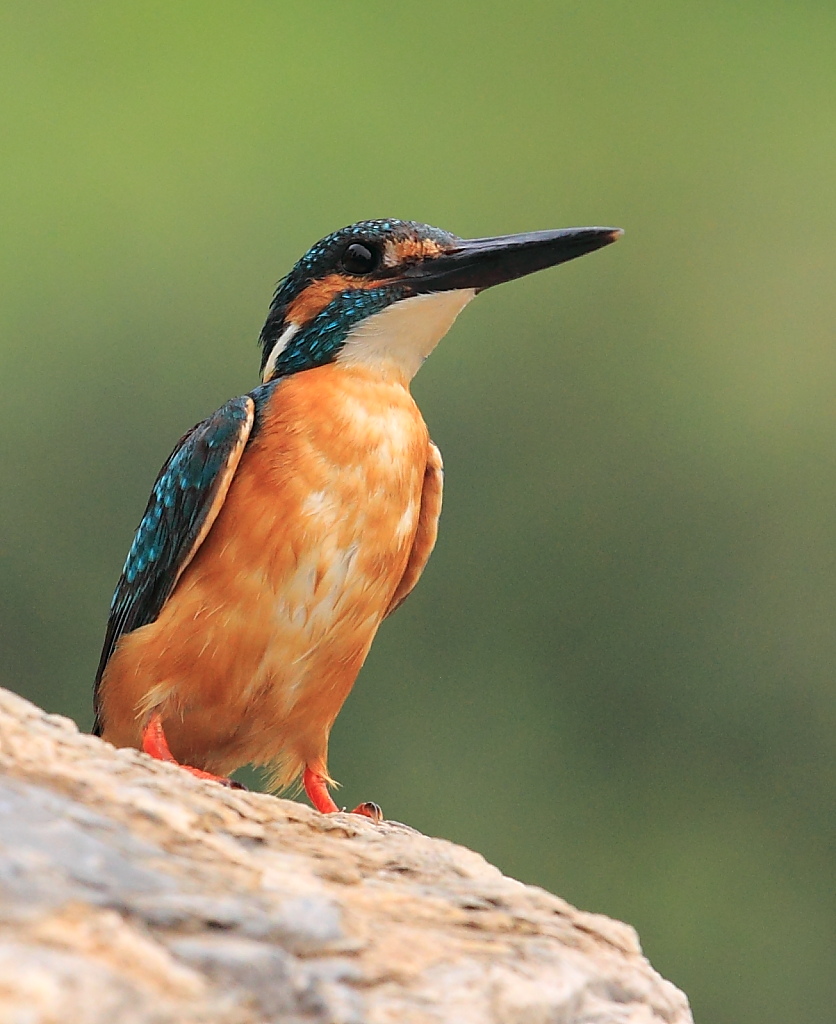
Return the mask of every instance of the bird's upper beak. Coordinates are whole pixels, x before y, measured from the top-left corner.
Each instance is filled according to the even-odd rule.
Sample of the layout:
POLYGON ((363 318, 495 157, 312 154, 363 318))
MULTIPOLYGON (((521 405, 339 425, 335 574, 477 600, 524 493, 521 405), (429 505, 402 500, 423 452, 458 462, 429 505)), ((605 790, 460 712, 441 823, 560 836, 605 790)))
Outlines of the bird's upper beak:
POLYGON ((487 238, 461 240, 452 248, 406 267, 401 278, 419 292, 430 292, 472 288, 478 291, 581 256, 616 241, 623 233, 623 229, 606 227, 585 227, 532 232, 487 238))

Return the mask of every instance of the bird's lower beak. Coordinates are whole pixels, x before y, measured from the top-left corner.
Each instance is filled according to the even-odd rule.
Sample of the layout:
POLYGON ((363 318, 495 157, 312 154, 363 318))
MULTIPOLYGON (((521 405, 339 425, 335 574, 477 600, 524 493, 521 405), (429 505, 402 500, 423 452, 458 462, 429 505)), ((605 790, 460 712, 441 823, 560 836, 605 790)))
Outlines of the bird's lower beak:
POLYGON ((461 240, 454 248, 410 266, 404 272, 403 279, 419 293, 473 288, 478 291, 584 255, 615 241, 623 234, 622 229, 606 227, 584 227, 524 233, 488 238, 461 240))

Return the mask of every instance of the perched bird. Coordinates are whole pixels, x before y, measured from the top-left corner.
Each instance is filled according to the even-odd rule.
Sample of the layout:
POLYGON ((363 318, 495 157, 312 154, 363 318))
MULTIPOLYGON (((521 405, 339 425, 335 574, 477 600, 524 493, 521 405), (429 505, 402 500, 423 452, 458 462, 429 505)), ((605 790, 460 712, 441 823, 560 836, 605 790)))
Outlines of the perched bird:
MULTIPOLYGON (((327 764, 328 736, 384 618, 403 602, 420 578, 435 542, 442 495, 442 461, 410 392, 410 380, 465 306, 481 290, 591 252, 620 238, 620 229, 591 227, 466 240, 431 226, 396 220, 363 221, 329 235, 311 248, 277 287, 261 337, 263 383, 248 394, 231 400, 184 435, 159 473, 114 594, 94 692, 95 733, 117 746, 132 746, 218 782, 245 763, 269 767, 273 787, 284 788, 301 776, 312 805, 322 812, 336 811, 327 764)), ((379 807, 367 802, 355 811, 379 819, 379 807)))

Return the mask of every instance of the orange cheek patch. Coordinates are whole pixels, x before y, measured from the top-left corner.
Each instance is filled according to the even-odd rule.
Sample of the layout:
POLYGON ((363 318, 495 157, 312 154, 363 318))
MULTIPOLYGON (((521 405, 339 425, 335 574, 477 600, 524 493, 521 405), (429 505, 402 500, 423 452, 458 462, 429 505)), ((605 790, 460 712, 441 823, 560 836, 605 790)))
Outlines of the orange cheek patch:
POLYGON ((344 291, 364 289, 369 290, 378 286, 380 282, 376 280, 365 280, 337 274, 333 274, 310 283, 289 306, 285 316, 286 321, 302 325, 308 323, 330 304, 332 300, 344 291))
POLYGON ((439 244, 429 239, 407 239, 391 242, 387 247, 389 251, 387 260, 392 266, 405 262, 412 262, 429 257, 438 256, 443 250, 439 244))
MULTIPOLYGON (((370 290, 380 286, 380 279, 361 278, 339 274, 331 274, 325 277, 310 283, 305 289, 289 306, 285 315, 285 320, 299 325, 306 325, 321 312, 342 292, 350 290, 370 290)), ((445 250, 437 243, 429 239, 406 239, 387 243, 385 265, 392 267, 410 263, 437 256, 445 250)))

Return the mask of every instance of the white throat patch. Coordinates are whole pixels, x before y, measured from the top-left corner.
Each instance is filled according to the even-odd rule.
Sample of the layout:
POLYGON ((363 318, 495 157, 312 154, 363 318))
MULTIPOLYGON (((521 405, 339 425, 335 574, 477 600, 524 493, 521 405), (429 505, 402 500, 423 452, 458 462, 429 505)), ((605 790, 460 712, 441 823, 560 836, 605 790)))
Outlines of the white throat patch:
POLYGON ((393 366, 411 379, 451 326, 459 313, 475 296, 475 289, 460 289, 416 296, 397 301, 380 312, 367 317, 350 332, 336 357, 336 361, 349 364, 382 367, 393 366))

